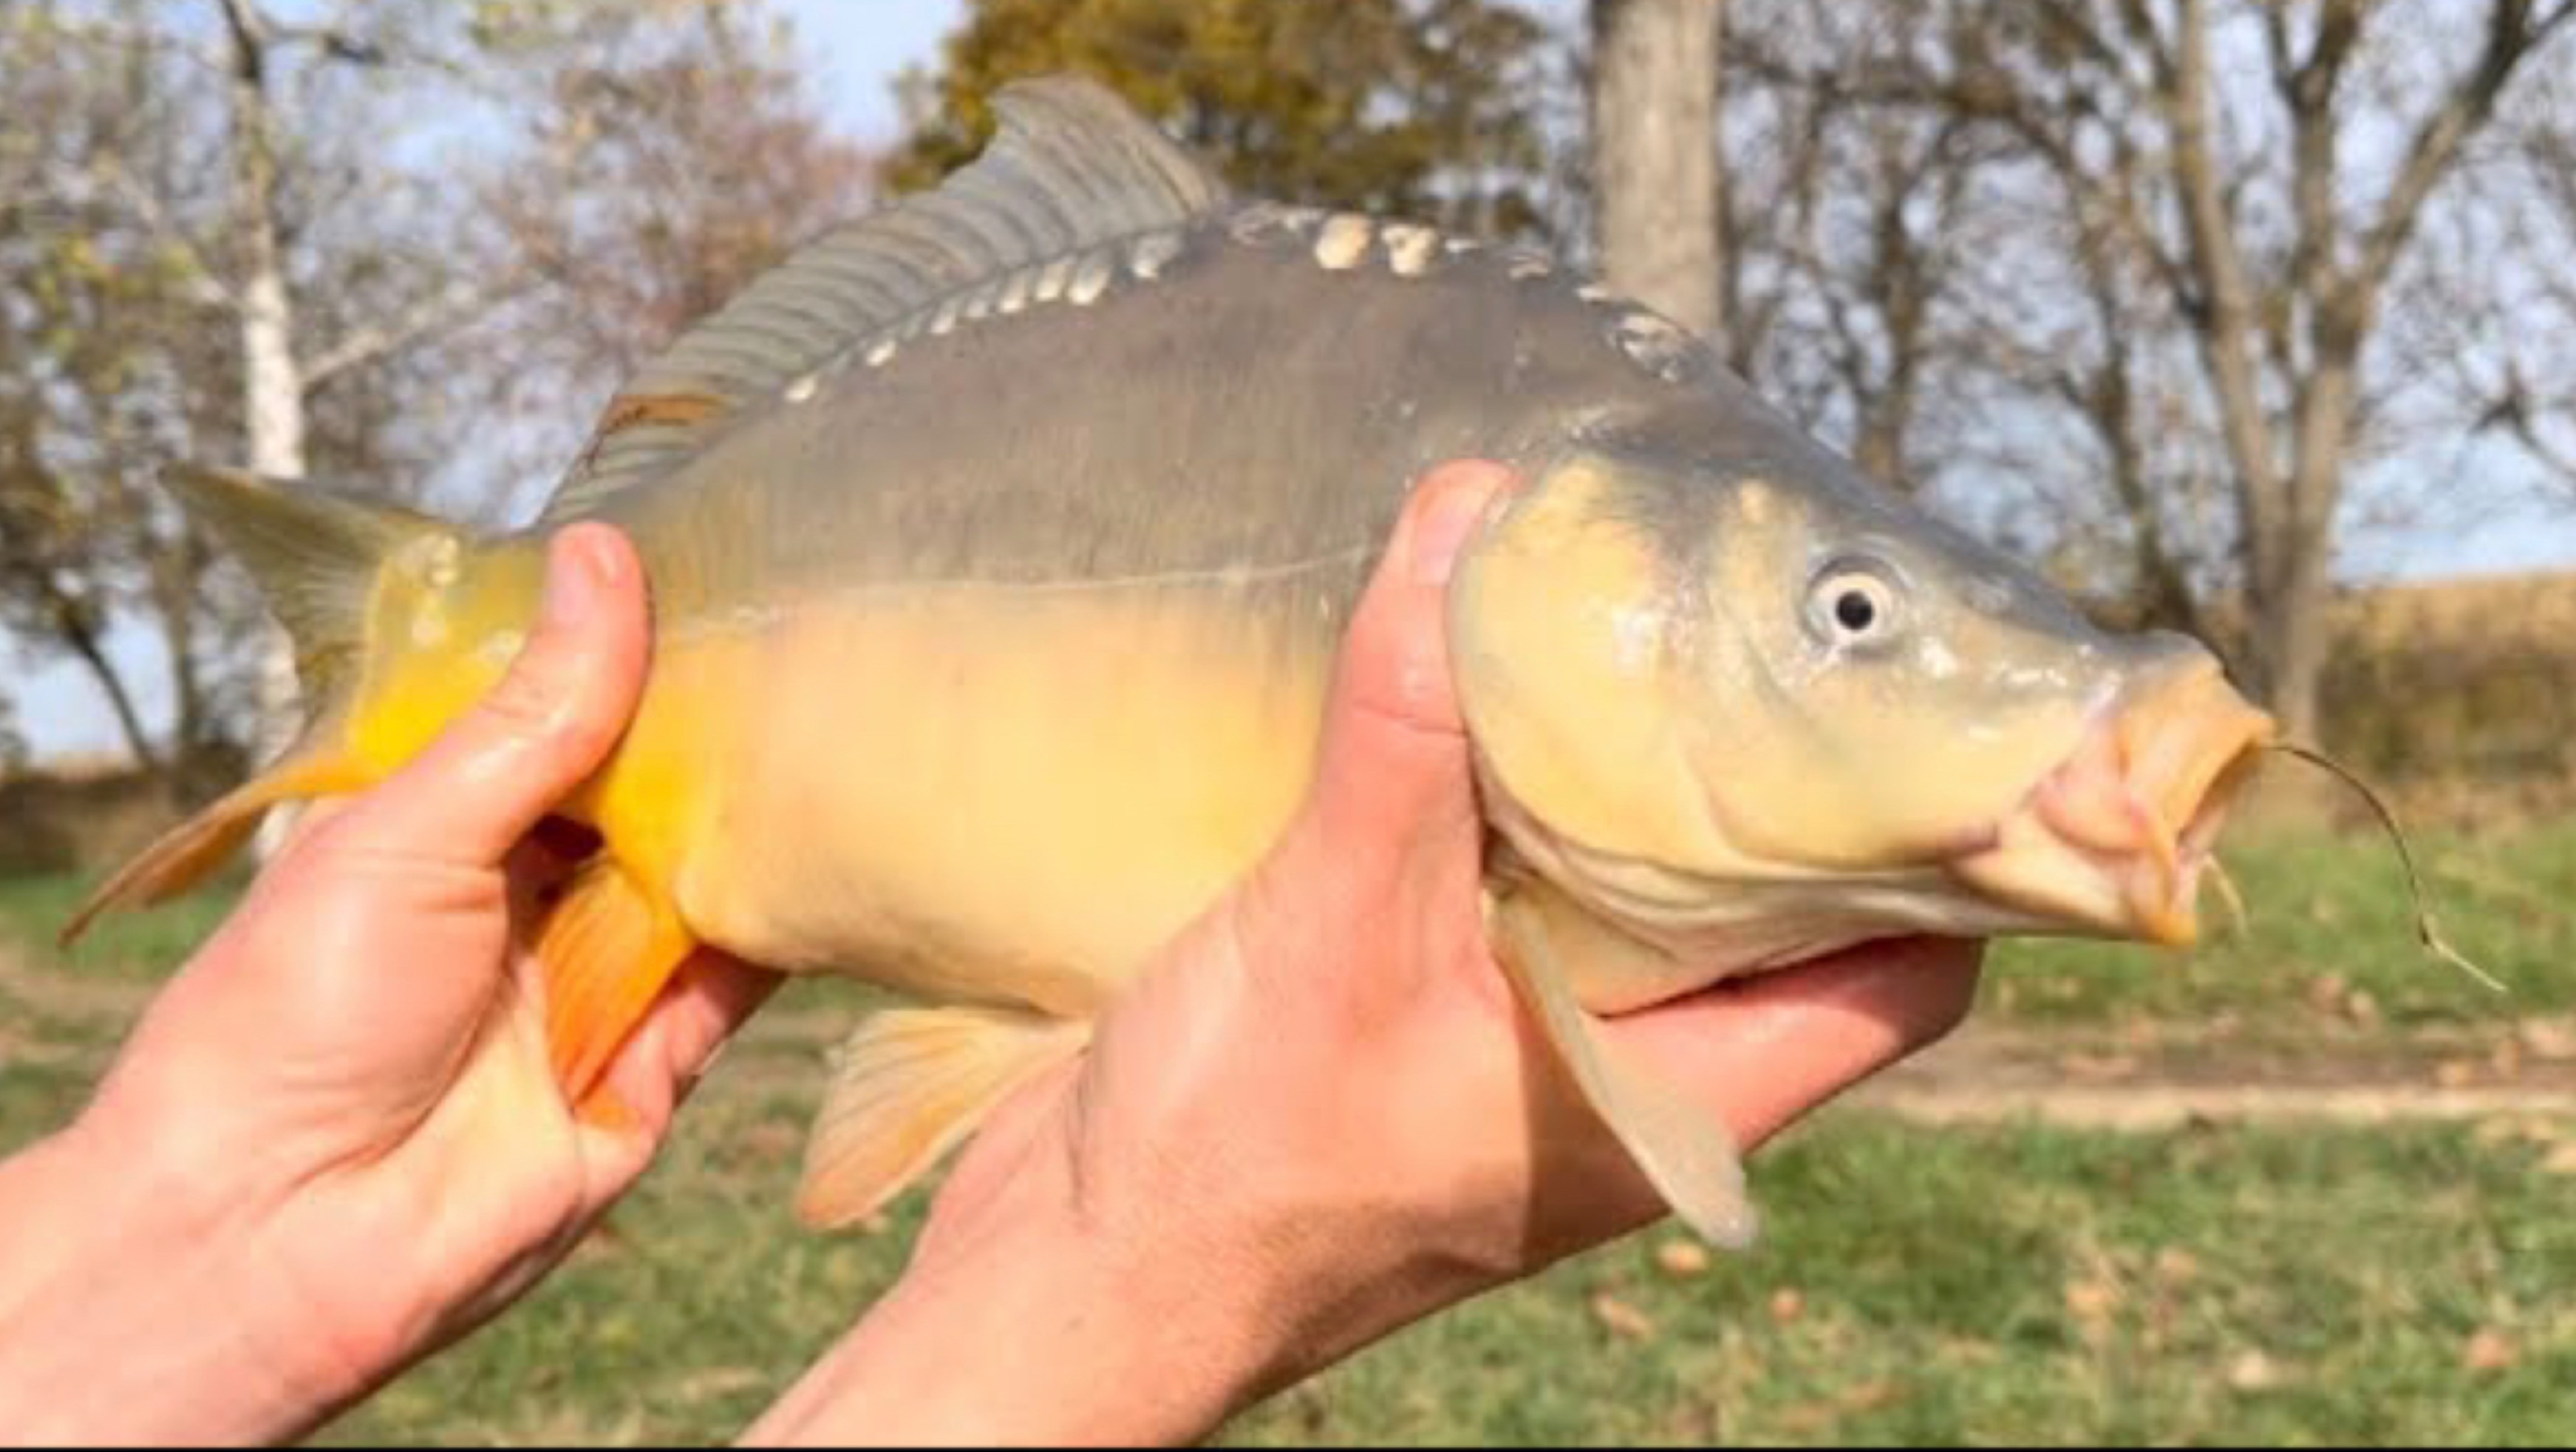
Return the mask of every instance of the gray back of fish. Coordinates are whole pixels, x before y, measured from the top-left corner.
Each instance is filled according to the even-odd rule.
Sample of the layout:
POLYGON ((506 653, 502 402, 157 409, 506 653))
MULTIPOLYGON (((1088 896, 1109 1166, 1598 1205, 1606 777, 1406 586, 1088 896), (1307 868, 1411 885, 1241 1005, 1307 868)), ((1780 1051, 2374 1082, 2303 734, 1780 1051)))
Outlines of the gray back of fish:
MULTIPOLYGON (((693 332, 627 390, 631 398, 705 398, 706 418, 653 419, 607 434, 540 523, 601 516, 632 528, 672 587, 666 610, 724 609, 785 592, 943 581, 1060 589, 1156 579, 1260 579, 1306 572, 1354 583, 1386 536, 1407 484, 1429 463, 1471 455, 1524 466, 1572 440, 1633 435, 1670 454, 1725 452, 1740 465, 1815 463, 1815 449, 1678 328, 1521 250, 1489 248, 1407 224, 1238 200, 1170 143, 1087 82, 1050 81, 1004 93, 1004 132, 984 158, 935 196, 906 203, 789 263, 693 332)), ((1688 510, 1688 499, 1658 499, 1639 509, 1688 510)))

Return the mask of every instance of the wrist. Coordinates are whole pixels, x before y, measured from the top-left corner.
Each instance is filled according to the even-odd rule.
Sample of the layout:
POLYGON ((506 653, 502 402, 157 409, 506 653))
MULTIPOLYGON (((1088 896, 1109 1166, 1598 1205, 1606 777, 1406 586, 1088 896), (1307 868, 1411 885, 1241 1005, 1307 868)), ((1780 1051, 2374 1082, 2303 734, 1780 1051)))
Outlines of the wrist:
POLYGON ((285 1440, 313 1426, 348 1395, 315 1359, 293 1355, 295 1330, 259 1282, 247 1216, 224 1204, 203 1179, 86 1118, 23 1154, 0 1175, 0 1212, 14 1228, 0 1260, 0 1413, 16 1436, 38 1439, 252 1443, 285 1440))
POLYGON ((1382 1206, 1372 1214, 1228 1216, 1222 1247, 1173 1226, 1118 1232, 1074 1213, 1048 1217, 1044 1233, 1018 1225, 965 1242, 932 1232, 896 1287, 746 1435, 746 1445, 1182 1445, 1213 1435, 1230 1418, 1399 1328, 1511 1277, 1482 1259, 1424 1254, 1440 1238, 1395 1233, 1382 1206))
POLYGON ((916 1259, 891 1291, 747 1436, 748 1445, 1170 1445, 1191 1442, 1214 1430, 1252 1395, 1267 1369, 1263 1324, 1271 1297, 1260 1276, 1243 1266, 1186 1265, 1186 1257, 1130 1257, 1103 1234, 1014 1232, 964 1247, 946 1241, 916 1259))

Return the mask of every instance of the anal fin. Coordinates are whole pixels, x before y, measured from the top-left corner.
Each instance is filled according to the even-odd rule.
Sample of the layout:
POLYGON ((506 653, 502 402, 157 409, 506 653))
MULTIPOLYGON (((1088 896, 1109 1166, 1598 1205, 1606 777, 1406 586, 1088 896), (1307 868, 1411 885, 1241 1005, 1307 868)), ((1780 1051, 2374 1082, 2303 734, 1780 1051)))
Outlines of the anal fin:
POLYGON ((1749 1198, 1740 1150, 1727 1126, 1668 1082, 1623 1056, 1600 1036, 1596 1022, 1578 1001, 1540 899, 1525 891, 1508 891, 1488 899, 1497 953, 1516 989, 1587 1100, 1676 1215, 1712 1245, 1735 1250, 1747 1249, 1758 1236, 1758 1215, 1749 1198))
POLYGON ((980 1008, 887 1010, 871 1016, 844 1046, 811 1139, 797 1201, 798 1216, 812 1229, 831 1230, 865 1219, 899 1195, 974 1131, 1011 1094, 1041 1073, 1081 1053, 1091 1037, 1089 1022, 980 1008))
POLYGON ((543 974, 550 1059, 558 1082, 585 1122, 614 1129, 626 1122, 626 1111, 599 1084, 606 1069, 697 943, 670 908, 640 885, 631 869, 605 856, 580 867, 539 929, 536 952, 543 974))

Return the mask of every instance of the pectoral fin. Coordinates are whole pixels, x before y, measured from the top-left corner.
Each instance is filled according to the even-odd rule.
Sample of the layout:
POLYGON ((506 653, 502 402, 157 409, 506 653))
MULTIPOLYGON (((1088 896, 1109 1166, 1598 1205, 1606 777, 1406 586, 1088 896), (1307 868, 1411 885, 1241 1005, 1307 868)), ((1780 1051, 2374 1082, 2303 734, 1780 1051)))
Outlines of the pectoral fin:
POLYGON ((1599 1034, 1597 1022, 1579 1004, 1541 903, 1533 896, 1514 891, 1488 899, 1496 951, 1518 991, 1584 1095, 1678 1217, 1708 1242, 1727 1249, 1747 1249, 1758 1235, 1758 1214, 1750 1203, 1740 1152, 1728 1127, 1665 1080, 1621 1054, 1599 1034))
POLYGON ((1043 1072, 1079 1054, 1089 1041, 1090 1023, 994 1009, 889 1010, 872 1016, 842 1049, 832 1085, 816 1122, 797 1202, 798 1216, 813 1229, 835 1229, 863 1219, 894 1199, 976 1129, 1010 1094, 1043 1072))

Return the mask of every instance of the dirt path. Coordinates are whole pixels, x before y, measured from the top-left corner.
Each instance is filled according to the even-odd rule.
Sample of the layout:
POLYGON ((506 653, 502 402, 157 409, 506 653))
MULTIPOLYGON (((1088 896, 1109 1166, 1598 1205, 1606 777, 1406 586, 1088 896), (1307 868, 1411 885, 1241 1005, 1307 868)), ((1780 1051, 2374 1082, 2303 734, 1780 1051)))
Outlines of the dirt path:
POLYGON ((2196 1121, 2305 1120, 2340 1123, 2464 1120, 2517 1115, 2576 1116, 2576 1032, 2560 1021, 2537 1022, 2473 1032, 2322 1032, 2304 1039, 2213 1038, 2189 1027, 2139 1028, 2118 1032, 1975 1025, 1856 1091, 1847 1100, 1929 1123, 1986 1123, 2028 1119, 2065 1126, 2140 1132, 2170 1130, 2196 1121))

